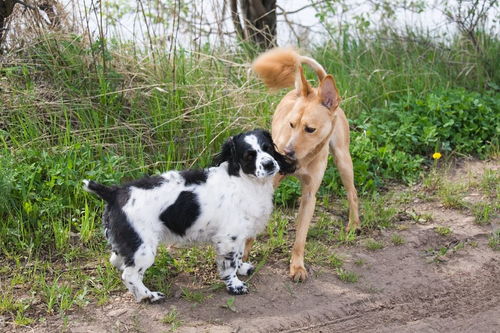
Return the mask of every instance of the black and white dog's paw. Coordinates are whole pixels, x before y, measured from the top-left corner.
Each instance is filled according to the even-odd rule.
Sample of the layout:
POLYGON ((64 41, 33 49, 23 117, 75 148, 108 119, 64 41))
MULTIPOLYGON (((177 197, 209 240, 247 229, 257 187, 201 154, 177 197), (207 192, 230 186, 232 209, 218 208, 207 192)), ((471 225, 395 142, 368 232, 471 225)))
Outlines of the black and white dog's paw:
POLYGON ((248 276, 252 274, 255 270, 254 266, 252 264, 248 263, 242 263, 240 267, 238 268, 237 273, 240 275, 248 276))
POLYGON ((228 286, 227 287, 228 292, 233 295, 240 295, 247 294, 248 292, 248 288, 244 282, 238 281, 241 283, 228 286))
POLYGON ((165 295, 163 293, 159 292, 151 292, 151 294, 149 298, 149 300, 151 303, 158 302, 164 299, 165 299, 165 295))

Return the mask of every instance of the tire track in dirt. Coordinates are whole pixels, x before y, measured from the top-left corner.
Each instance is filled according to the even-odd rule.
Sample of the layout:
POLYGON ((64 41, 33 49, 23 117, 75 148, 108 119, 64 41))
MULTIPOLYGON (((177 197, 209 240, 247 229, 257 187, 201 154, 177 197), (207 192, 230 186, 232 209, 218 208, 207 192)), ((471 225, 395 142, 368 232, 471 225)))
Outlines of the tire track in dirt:
MULTIPOLYGON (((497 331, 500 327, 500 262, 496 259, 492 259, 474 276, 463 279, 444 281, 438 286, 421 287, 414 289, 410 288, 402 292, 401 296, 382 301, 374 301, 358 302, 346 305, 341 311, 324 311, 313 316, 305 314, 303 320, 292 322, 287 325, 283 322, 272 326, 259 328, 257 332, 282 332, 286 333, 301 332, 326 332, 341 331, 345 332, 370 331, 393 331, 396 326, 399 333, 409 323, 416 323, 424 319, 431 318, 433 331, 449 330, 451 321, 455 327, 461 327, 468 331, 473 324, 477 323, 474 315, 489 311, 497 315, 484 322, 489 327, 481 327, 485 330, 476 330, 476 332, 497 331), (496 325, 496 330, 492 325, 496 325)), ((255 327, 240 330, 240 332, 255 332, 255 327)), ((412 327, 410 331, 418 328, 412 327)))

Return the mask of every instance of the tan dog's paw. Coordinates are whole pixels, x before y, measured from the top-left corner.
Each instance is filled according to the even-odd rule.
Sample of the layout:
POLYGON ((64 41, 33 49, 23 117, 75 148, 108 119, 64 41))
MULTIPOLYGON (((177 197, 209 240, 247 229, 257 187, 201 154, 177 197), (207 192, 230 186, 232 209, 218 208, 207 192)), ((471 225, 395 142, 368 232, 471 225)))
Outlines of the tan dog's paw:
POLYGON ((306 270, 303 266, 299 266, 291 265, 290 268, 290 278, 295 282, 301 282, 305 281, 308 277, 308 274, 306 270))
POLYGON ((359 222, 355 223, 353 223, 349 222, 346 228, 346 232, 352 232, 356 235, 359 236, 361 233, 361 228, 359 222))

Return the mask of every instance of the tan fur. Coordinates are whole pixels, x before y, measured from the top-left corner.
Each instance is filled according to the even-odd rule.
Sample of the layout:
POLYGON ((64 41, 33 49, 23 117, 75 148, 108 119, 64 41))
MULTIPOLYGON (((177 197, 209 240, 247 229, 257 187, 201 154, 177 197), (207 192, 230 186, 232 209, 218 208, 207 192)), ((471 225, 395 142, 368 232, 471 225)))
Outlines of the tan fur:
POLYGON ((326 76, 326 72, 321 65, 311 58, 299 55, 296 51, 290 48, 276 48, 262 54, 256 59, 252 65, 252 69, 262 80, 269 89, 274 90, 293 86, 296 80, 296 76, 300 66, 303 64, 309 65, 316 73, 321 81, 326 76))
MULTIPOLYGON (((316 200, 316 193, 321 183, 327 164, 328 152, 332 153, 348 197, 349 205, 349 219, 348 230, 359 229, 358 202, 357 193, 355 189, 352 162, 349 150, 349 128, 347 119, 343 111, 339 106, 340 100, 333 76, 327 74, 321 65, 311 58, 300 55, 292 49, 274 49, 263 54, 256 59, 252 68, 270 89, 295 86, 295 90, 290 91, 280 102, 273 116, 272 127, 273 140, 281 152, 294 155, 298 163, 298 168, 294 175, 301 181, 302 193, 297 220, 296 236, 290 264, 290 276, 295 280, 303 280, 308 277, 304 265, 304 251, 307 233, 314 211, 316 200), (317 88, 312 88, 303 75, 302 64, 310 65, 316 73, 320 82, 317 88)), ((282 178, 278 177, 275 182, 276 186, 282 178)))
POLYGON ((277 48, 263 54, 258 57, 254 62, 252 66, 253 71, 258 74, 268 88, 273 89, 279 89, 293 86, 295 81, 295 74, 300 63, 299 62, 298 54, 291 50, 277 48))

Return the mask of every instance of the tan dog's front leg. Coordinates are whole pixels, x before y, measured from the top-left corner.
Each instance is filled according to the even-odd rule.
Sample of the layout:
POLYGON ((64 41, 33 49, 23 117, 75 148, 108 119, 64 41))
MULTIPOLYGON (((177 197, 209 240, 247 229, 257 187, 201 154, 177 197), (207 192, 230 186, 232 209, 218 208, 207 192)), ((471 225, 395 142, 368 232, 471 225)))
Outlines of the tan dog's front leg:
POLYGON ((308 229, 314 213, 316 201, 316 193, 322 180, 323 173, 317 174, 313 177, 308 175, 300 178, 302 185, 302 193, 297 221, 295 242, 293 247, 290 265, 290 277, 295 281, 304 281, 307 277, 307 272, 304 265, 304 252, 308 229))

